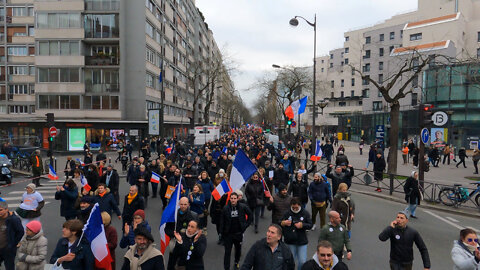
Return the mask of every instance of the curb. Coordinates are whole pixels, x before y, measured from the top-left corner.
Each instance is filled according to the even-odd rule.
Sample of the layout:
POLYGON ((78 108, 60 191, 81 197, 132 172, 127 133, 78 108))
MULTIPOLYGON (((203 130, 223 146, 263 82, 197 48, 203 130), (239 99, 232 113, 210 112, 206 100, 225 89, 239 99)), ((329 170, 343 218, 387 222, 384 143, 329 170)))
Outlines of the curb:
MULTIPOLYGON (((427 209, 436 210, 448 213, 454 214, 458 214, 474 218, 480 218, 480 212, 476 213, 463 211, 459 211, 458 208, 450 207, 441 207, 432 205, 431 206, 429 202, 424 202, 424 204, 419 205, 418 208, 422 208, 427 209)), ((390 196, 366 191, 362 191, 354 189, 349 189, 349 191, 378 198, 391 201, 405 204, 405 201, 401 199, 390 196)))

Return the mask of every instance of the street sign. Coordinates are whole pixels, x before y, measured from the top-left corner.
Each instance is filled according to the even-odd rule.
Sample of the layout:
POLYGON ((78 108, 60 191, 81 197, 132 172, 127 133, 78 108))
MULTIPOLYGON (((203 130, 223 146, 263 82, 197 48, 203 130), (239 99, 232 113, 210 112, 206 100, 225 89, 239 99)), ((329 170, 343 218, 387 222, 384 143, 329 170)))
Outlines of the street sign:
POLYGON ((296 127, 296 121, 292 121, 291 126, 292 127, 296 127))
POLYGON ((429 131, 427 128, 423 128, 421 131, 421 139, 424 144, 427 144, 429 141, 430 136, 429 131))
POLYGON ((448 116, 445 112, 441 111, 440 111, 433 113, 432 118, 433 124, 437 126, 441 126, 445 125, 448 121, 448 116))
POLYGON ((53 126, 49 128, 49 136, 52 137, 56 137, 57 135, 57 128, 53 126))
POLYGON ((385 126, 383 125, 376 125, 376 131, 375 135, 376 139, 382 140, 383 142, 385 135, 385 126))

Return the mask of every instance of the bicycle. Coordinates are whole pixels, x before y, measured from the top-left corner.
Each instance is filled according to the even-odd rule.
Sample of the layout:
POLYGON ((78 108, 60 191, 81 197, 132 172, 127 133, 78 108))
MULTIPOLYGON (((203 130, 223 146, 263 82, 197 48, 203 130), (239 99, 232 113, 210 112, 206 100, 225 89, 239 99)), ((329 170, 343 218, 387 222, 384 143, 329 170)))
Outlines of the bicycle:
POLYGON ((447 206, 459 207, 460 205, 472 200, 476 206, 480 209, 480 180, 479 182, 471 183, 470 184, 478 186, 474 190, 469 193, 468 189, 461 187, 461 184, 456 184, 452 187, 443 187, 440 191, 438 197, 441 203, 447 206), (473 199, 474 197, 475 195, 475 199, 473 199))

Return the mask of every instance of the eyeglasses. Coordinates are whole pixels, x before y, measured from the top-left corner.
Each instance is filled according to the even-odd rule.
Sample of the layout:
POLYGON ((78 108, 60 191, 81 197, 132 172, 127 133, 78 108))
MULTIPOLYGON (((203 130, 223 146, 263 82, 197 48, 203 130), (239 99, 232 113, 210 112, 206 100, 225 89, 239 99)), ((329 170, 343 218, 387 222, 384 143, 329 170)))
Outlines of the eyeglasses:
POLYGON ((476 238, 468 238, 467 241, 470 242, 474 242, 479 243, 479 240, 476 238))
POLYGON ((320 253, 320 255, 319 253, 320 257, 332 257, 333 254, 326 254, 320 253))

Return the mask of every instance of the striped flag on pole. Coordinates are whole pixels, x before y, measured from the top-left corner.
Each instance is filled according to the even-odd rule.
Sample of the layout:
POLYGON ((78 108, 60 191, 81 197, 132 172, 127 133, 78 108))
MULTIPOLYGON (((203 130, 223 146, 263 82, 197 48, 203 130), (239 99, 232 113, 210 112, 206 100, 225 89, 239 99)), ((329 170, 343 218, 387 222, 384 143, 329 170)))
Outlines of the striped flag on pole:
POLYGON ((49 171, 48 178, 51 180, 57 180, 59 179, 55 171, 51 165, 49 165, 49 171))
POLYGON ((160 175, 156 174, 158 173, 152 172, 151 180, 149 180, 153 183, 157 183, 157 185, 160 181, 160 175))

